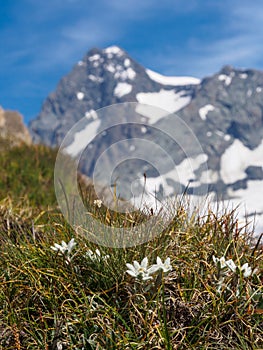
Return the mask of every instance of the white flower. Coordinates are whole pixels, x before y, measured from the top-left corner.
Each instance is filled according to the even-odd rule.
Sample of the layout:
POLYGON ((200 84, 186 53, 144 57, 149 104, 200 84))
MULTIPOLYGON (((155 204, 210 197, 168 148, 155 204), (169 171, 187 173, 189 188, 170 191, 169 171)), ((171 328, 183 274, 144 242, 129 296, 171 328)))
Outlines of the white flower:
POLYGON ((133 265, 129 263, 125 263, 128 268, 128 269, 129 270, 125 271, 133 277, 141 279, 144 281, 147 280, 152 279, 152 276, 149 275, 149 272, 147 268, 148 264, 148 258, 146 257, 142 260, 141 265, 137 260, 133 261, 133 265))
POLYGON ((220 264, 220 268, 222 269, 226 267, 227 265, 226 266, 226 261, 224 256, 220 258, 220 259, 214 256, 212 256, 212 258, 215 264, 219 264, 218 263, 220 264))
POLYGON ((250 266, 248 266, 248 263, 244 263, 246 264, 243 264, 240 270, 243 271, 243 274, 245 278, 249 277, 252 273, 252 270, 250 266))
POLYGON ((233 272, 235 272, 237 267, 236 266, 232 259, 230 259, 225 262, 228 268, 233 272))
POLYGON ((162 259, 161 261, 160 257, 157 257, 156 264, 152 265, 148 270, 148 274, 154 273, 159 270, 163 270, 164 274, 165 273, 172 270, 172 267, 170 263, 170 258, 168 257, 164 262, 163 264, 162 259))
POLYGON ((233 272, 237 271, 236 270, 236 266, 232 259, 227 260, 226 261, 224 256, 223 256, 220 258, 218 258, 214 256, 212 258, 215 264, 219 264, 220 265, 220 269, 224 269, 226 267, 233 272))
POLYGON ((56 345, 57 349, 58 350, 63 350, 63 345, 61 341, 58 341, 56 345))
POLYGON ((102 202, 103 201, 99 199, 95 199, 97 200, 94 200, 94 205, 98 207, 99 208, 101 208, 102 202))
POLYGON ((63 239, 61 245, 55 243, 53 247, 52 245, 51 248, 52 250, 57 251, 62 254, 67 254, 67 255, 71 254, 71 253, 73 249, 76 245, 77 244, 74 240, 74 238, 72 238, 67 245, 63 239))
MULTIPOLYGON (((226 267, 233 272, 236 272, 237 268, 237 267, 233 261, 232 259, 227 260, 226 261, 224 257, 221 257, 220 259, 214 256, 212 257, 215 264, 220 264, 220 268, 222 269, 226 267)), ((242 273, 243 270, 243 274, 245 278, 246 278, 252 275, 252 270, 250 266, 248 266, 248 263, 244 263, 241 268, 239 268, 242 273)))
POLYGON ((92 260, 94 261, 96 260, 105 259, 109 258, 109 255, 101 256, 101 251, 100 253, 99 249, 96 249, 94 253, 92 250, 88 249, 87 253, 86 251, 86 256, 92 260))

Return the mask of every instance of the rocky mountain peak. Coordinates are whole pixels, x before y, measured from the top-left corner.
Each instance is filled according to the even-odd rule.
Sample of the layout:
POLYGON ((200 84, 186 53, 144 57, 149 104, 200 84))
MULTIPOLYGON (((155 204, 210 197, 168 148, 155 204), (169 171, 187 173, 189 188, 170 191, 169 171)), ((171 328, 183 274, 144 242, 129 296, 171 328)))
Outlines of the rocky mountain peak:
MULTIPOLYGON (((102 50, 95 48, 91 50, 75 65, 69 74, 62 78, 54 92, 50 94, 44 102, 41 112, 36 119, 31 122, 30 127, 31 132, 34 142, 43 142, 51 146, 55 146, 59 145, 68 130, 79 120, 93 111, 112 104, 122 102, 136 102, 138 97, 144 99, 143 93, 157 93, 161 90, 174 90, 178 93, 183 90, 183 94, 189 95, 193 94, 193 86, 178 81, 176 85, 172 80, 163 83, 159 81, 162 76, 158 75, 159 79, 152 75, 154 72, 149 73, 145 68, 135 61, 123 50, 115 45, 102 50)), ((195 80, 192 84, 196 84, 195 80)), ((169 95, 173 98, 172 94, 169 95)))
MULTIPOLYGON (((153 185, 152 193, 178 193, 178 185, 182 192, 201 191, 208 188, 209 192, 233 199, 251 198, 249 208, 250 213, 258 212, 261 218, 263 228, 263 206, 258 198, 254 199, 256 193, 262 199, 263 165, 263 72, 251 69, 238 69, 231 66, 225 66, 218 72, 202 80, 190 77, 166 77, 143 67, 129 56, 125 51, 115 45, 104 49, 94 48, 88 52, 58 84, 56 90, 47 97, 39 114, 29 125, 34 142, 40 142, 52 146, 59 146, 69 129, 85 116, 95 137, 100 135, 93 144, 85 163, 85 173, 91 177, 95 161, 101 152, 123 135, 134 138, 145 138, 151 141, 158 140, 158 144, 164 148, 176 165, 175 170, 163 164, 164 173, 162 179, 157 177, 153 171, 145 170, 153 185), (102 107, 114 105, 123 102, 135 102, 158 107, 166 111, 157 117, 143 111, 132 114, 134 121, 143 121, 146 127, 139 126, 129 134, 122 124, 125 120, 125 116, 115 116, 120 125, 111 133, 100 134, 107 126, 103 113, 98 113, 102 107), (175 140, 179 138, 184 144, 184 149, 179 149, 175 142, 160 139, 150 126, 173 133, 175 140), (199 142, 202 152, 189 140, 189 129, 199 142), (179 131, 175 112, 188 127, 179 131), (191 171, 185 166, 185 150, 193 163, 191 171), (177 171, 181 174, 180 180, 175 180, 177 171), (98 120, 95 128, 93 123, 94 118, 98 120)), ((137 163, 122 168, 119 175, 127 179, 138 176, 136 168, 147 168, 147 164, 137 163)), ((78 146, 74 139, 68 149, 78 153, 78 146)), ((107 174, 106 164, 112 164, 112 159, 107 159, 103 173, 107 174)), ((131 143, 128 148, 131 153, 137 148, 131 143)), ((159 159, 162 164, 161 155, 155 155, 159 159)), ((150 148, 147 152, 152 153, 150 148)))

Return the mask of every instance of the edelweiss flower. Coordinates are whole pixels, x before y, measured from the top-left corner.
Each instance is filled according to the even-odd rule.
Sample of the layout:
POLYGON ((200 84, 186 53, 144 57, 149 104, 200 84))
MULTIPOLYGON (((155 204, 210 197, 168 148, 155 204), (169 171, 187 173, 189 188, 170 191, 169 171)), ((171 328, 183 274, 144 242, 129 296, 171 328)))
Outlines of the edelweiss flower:
POLYGON ((248 263, 243 264, 241 268, 236 266, 232 259, 227 260, 226 261, 224 257, 221 257, 220 259, 213 256, 214 257, 212 257, 215 264, 221 263, 220 264, 220 268, 222 269, 226 267, 233 272, 236 272, 237 268, 242 272, 245 278, 249 277, 252 273, 252 270, 248 263))
POLYGON ((212 258, 215 264, 218 264, 219 262, 220 268, 221 269, 225 269, 223 268, 227 267, 233 272, 237 271, 236 270, 236 266, 232 259, 227 260, 226 261, 224 256, 223 256, 220 258, 218 258, 214 256, 212 256, 212 258))
POLYGON ((246 264, 243 264, 240 270, 243 271, 243 274, 245 278, 249 277, 252 273, 252 270, 250 266, 248 266, 248 263, 244 263, 246 264))
POLYGON ((148 272, 149 274, 154 273, 159 270, 161 270, 165 273, 171 271, 172 269, 172 267, 170 263, 170 258, 168 257, 164 262, 163 264, 162 259, 161 261, 160 257, 157 257, 156 262, 156 264, 152 265, 148 270, 148 272))
POLYGON ((102 202, 103 201, 99 199, 95 199, 97 200, 94 200, 94 205, 98 207, 99 208, 101 208, 102 202))
POLYGON ((236 266, 232 259, 230 259, 225 262, 228 268, 233 272, 235 272, 237 267, 236 266))
POLYGON ((129 263, 125 263, 128 268, 128 269, 129 270, 125 271, 133 277, 140 279, 144 280, 142 281, 148 280, 153 278, 153 277, 149 275, 149 272, 147 268, 148 264, 148 259, 146 256, 142 261, 140 265, 139 262, 135 260, 133 263, 133 265, 129 263))
POLYGON ((96 260, 105 259, 109 258, 109 255, 101 256, 101 254, 99 250, 100 249, 96 249, 94 253, 92 250, 88 249, 87 253, 86 251, 86 256, 92 260, 94 261, 96 260))
POLYGON ((74 240, 74 238, 72 238, 67 245, 63 239, 61 245, 55 243, 53 247, 52 245, 51 248, 52 250, 57 251, 63 255, 65 254, 70 255, 73 249, 76 245, 77 244, 74 240))
POLYGON ((214 256, 212 256, 212 258, 215 264, 219 264, 218 263, 220 264, 220 268, 222 269, 226 267, 227 265, 226 266, 226 261, 224 256, 220 258, 220 259, 214 256))

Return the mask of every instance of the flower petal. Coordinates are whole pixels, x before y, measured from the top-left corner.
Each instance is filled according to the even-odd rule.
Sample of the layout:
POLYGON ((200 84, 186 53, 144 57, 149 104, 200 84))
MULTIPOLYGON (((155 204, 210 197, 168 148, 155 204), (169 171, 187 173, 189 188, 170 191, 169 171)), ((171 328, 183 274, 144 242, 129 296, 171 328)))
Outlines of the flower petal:
POLYGON ((131 264, 130 263, 126 263, 126 267, 127 266, 129 270, 134 271, 135 271, 135 267, 131 264))
POLYGON ((143 258, 143 259, 141 263, 141 267, 144 267, 146 270, 148 263, 148 258, 147 257, 143 258))
POLYGON ((219 260, 218 258, 213 255, 212 258, 214 263, 217 264, 219 260))
POLYGON ((222 269, 226 267, 227 265, 226 266, 226 261, 224 256, 223 256, 219 259, 220 265, 220 266, 222 269))
POLYGON ((149 274, 144 274, 142 278, 143 281, 149 280, 153 279, 153 277, 148 275, 149 274))
POLYGON ((162 265, 162 261, 160 257, 158 255, 156 260, 157 264, 158 265, 162 265))
POLYGON ((225 263, 229 269, 233 272, 237 271, 236 270, 236 266, 232 259, 230 259, 225 262, 225 263))
POLYGON ((164 264, 170 265, 170 257, 166 257, 168 258, 164 261, 164 264))
POLYGON ((161 267, 159 265, 156 264, 152 265, 152 266, 148 268, 147 273, 150 274, 148 275, 153 274, 158 271, 161 267))
POLYGON ((127 270, 126 273, 127 273, 133 277, 137 277, 137 274, 130 270, 127 270))
POLYGON ((138 270, 142 267, 141 266, 138 261, 135 260, 133 263, 134 266, 136 270, 138 270))
POLYGON ((98 248, 97 250, 96 248, 95 252, 100 258, 101 254, 98 248))

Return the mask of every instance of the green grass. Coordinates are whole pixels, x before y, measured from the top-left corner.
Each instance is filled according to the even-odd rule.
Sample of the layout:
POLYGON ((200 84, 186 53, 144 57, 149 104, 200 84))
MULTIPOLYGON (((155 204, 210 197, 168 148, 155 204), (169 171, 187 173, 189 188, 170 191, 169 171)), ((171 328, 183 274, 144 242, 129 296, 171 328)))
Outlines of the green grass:
MULTIPOLYGON (((0 215, 0 349, 76 349, 246 349, 263 349, 262 285, 263 253, 261 244, 252 245, 251 234, 247 229, 238 225, 235 212, 226 212, 221 215, 211 212, 204 216, 189 216, 186 207, 178 203, 174 210, 174 219, 162 233, 150 241, 139 246, 123 249, 102 247, 91 243, 86 237, 75 232, 66 222, 56 207, 52 183, 52 162, 55 152, 35 145, 31 148, 10 150, 1 159, 7 166, 2 169, 0 215), (164 274, 157 273, 152 281, 136 280, 125 272, 127 262, 140 261, 147 256, 150 264, 155 263, 157 255, 164 259, 170 257, 173 270, 164 274), (213 255, 217 257, 225 256, 240 266, 247 262, 255 273, 246 279, 240 271, 224 276, 224 286, 222 292, 217 291, 221 272, 213 261, 213 255), (68 242, 73 236, 77 244, 70 255, 61 255, 50 248, 56 243, 68 242), (4 198, 4 175, 10 179, 16 175, 20 180, 9 181, 9 197, 4 198), (89 249, 94 252, 98 247, 102 257, 94 260, 87 255, 89 249), (33 161, 37 156, 40 162, 33 161), (25 169, 16 170, 24 165, 25 169)), ((127 221, 135 225, 147 216, 137 214, 115 214, 93 205, 94 195, 91 188, 88 194, 87 205, 95 217, 108 224, 118 226, 127 221)))
POLYGON ((53 172, 56 156, 56 151, 44 146, 40 145, 29 146, 25 145, 18 147, 12 147, 0 140, 0 200, 10 196, 15 199, 23 197, 27 197, 31 206, 48 206, 55 205, 56 201, 53 186, 53 172))

